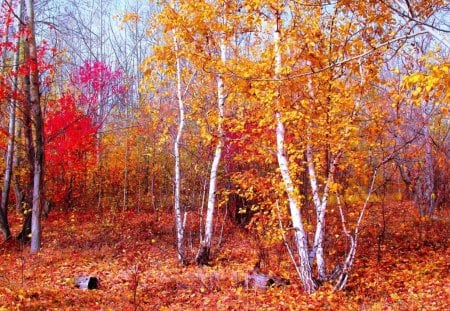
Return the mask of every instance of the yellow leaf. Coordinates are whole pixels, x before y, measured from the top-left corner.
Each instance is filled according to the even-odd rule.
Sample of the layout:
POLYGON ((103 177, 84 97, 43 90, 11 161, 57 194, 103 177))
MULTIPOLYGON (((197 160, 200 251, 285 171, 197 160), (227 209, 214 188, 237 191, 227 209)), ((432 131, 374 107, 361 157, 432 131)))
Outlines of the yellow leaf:
POLYGON ((419 82, 422 78, 422 74, 416 73, 414 74, 413 74, 408 78, 405 80, 410 84, 415 84, 419 82))
POLYGON ((417 96, 422 92, 422 88, 421 87, 417 87, 412 93, 413 96, 417 96))
POLYGON ((122 21, 125 23, 130 21, 137 22, 139 19, 139 15, 137 13, 133 12, 128 12, 124 14, 122 21))
POLYGON ((399 294, 393 293, 391 293, 390 296, 393 300, 398 300, 401 298, 397 295, 399 294))

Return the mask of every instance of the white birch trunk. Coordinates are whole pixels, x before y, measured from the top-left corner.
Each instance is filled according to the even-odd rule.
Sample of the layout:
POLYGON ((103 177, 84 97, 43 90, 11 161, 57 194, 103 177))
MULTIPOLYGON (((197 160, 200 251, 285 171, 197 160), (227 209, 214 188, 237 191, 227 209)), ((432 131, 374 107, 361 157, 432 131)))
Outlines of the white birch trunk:
POLYGON ((177 94, 179 113, 179 120, 178 129, 176 137, 174 144, 175 166, 175 190, 174 207, 176 228, 178 260, 182 263, 184 263, 184 252, 183 248, 184 236, 184 227, 183 223, 180 199, 181 187, 180 151, 179 147, 182 136, 185 121, 184 110, 184 103, 182 98, 181 83, 181 67, 179 55, 179 48, 176 36, 174 35, 174 42, 176 57, 176 66, 177 88, 177 94))
MULTIPOLYGON (((312 139, 311 135, 312 121, 310 121, 307 131, 307 137, 306 154, 308 174, 309 179, 312 192, 313 202, 316 213, 316 228, 313 245, 309 255, 310 264, 312 265, 315 259, 316 261, 318 272, 318 280, 323 281, 327 278, 326 271, 326 267, 323 244, 325 232, 325 216, 327 207, 330 188, 331 183, 334 181, 334 174, 341 152, 339 151, 333 156, 326 180, 325 181, 322 197, 320 197, 320 192, 314 162, 314 154, 313 147, 311 143, 312 139)), ((312 85, 311 77, 308 82, 308 89, 310 97, 314 98, 315 96, 312 85)))
MULTIPOLYGON (((6 157, 6 163, 2 193, 1 202, 1 229, 4 236, 5 240, 8 240, 11 236, 7 217, 9 196, 11 181, 13 165, 14 148, 15 140, 15 100, 11 100, 9 106, 9 118, 8 135, 9 133, 8 141, 6 157)), ((14 88, 16 89, 17 83, 17 78, 15 78, 14 84, 14 88)))
MULTIPOLYGON (((224 83, 222 72, 217 74, 218 124, 217 128, 218 136, 218 141, 215 150, 213 161, 211 166, 206 216, 204 237, 199 249, 196 260, 197 264, 206 264, 209 258, 212 243, 214 214, 218 171, 222 152, 224 145, 224 136, 222 122, 223 124, 224 115, 225 97, 226 99, 224 83)), ((222 34, 220 41, 220 45, 221 61, 224 65, 226 61, 226 51, 225 40, 222 34)))
MULTIPOLYGON (((13 168, 14 146, 15 142, 15 114, 16 110, 15 107, 16 103, 15 99, 12 99, 9 104, 9 118, 8 135, 9 133, 6 157, 6 164, 4 176, 4 180, 1 199, 0 214, 0 224, 1 230, 5 239, 6 240, 10 239, 11 235, 7 216, 8 212, 9 195, 13 168)), ((17 74, 19 63, 19 57, 20 49, 17 49, 14 55, 14 59, 13 64, 14 68, 13 89, 13 93, 17 92, 18 84, 18 78, 17 74)), ((6 56, 6 47, 3 52, 3 61, 2 66, 6 66, 5 62, 6 56)), ((6 32, 6 37, 5 41, 8 41, 8 37, 9 29, 6 32)), ((17 47, 20 43, 20 39, 17 39, 17 47)))
MULTIPOLYGON (((303 226, 299 204, 296 198, 294 186, 291 177, 289 169, 288 158, 286 154, 284 146, 285 136, 285 128, 282 119, 282 115, 279 109, 281 107, 277 107, 276 118, 276 130, 277 152, 277 158, 279 167, 286 192, 288 196, 292 225, 295 231, 295 242, 300 262, 299 267, 300 278, 307 293, 314 293, 317 289, 317 285, 312 276, 312 271, 308 255, 308 249, 307 236, 303 226)), ((279 13, 276 11, 276 22, 273 35, 275 54, 275 79, 278 80, 281 70, 280 32, 278 27, 279 19, 279 13)))
POLYGON ((307 137, 308 142, 307 143, 306 151, 307 163, 309 179, 312 191, 313 201, 316 213, 316 228, 313 245, 311 251, 309 255, 309 259, 312 266, 315 258, 317 264, 318 272, 318 278, 323 281, 326 277, 326 269, 323 248, 323 244, 325 224, 325 216, 326 206, 327 202, 320 199, 318 186, 314 164, 312 147, 310 141, 310 137, 307 137))
MULTIPOLYGON (((312 139, 311 135, 312 121, 310 121, 308 125, 307 134, 307 138, 306 153, 308 174, 312 193, 313 202, 316 214, 316 229, 312 248, 309 255, 309 259, 311 266, 316 259, 318 274, 318 279, 321 281, 325 280, 326 276, 326 267, 324 255, 323 245, 325 226, 325 214, 327 202, 329 179, 327 181, 322 199, 320 198, 319 189, 315 168, 314 161, 313 147, 311 143, 312 139)), ((311 77, 308 81, 308 89, 310 98, 313 99, 315 96, 313 89, 311 77)), ((311 104, 311 112, 313 108, 311 104)))

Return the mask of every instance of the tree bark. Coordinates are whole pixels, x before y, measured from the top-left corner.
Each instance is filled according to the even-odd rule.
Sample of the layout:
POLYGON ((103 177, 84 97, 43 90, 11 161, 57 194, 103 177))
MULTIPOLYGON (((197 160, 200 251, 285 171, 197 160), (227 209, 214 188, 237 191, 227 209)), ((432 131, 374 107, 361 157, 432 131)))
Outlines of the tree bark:
POLYGON ((40 213, 42 197, 42 191, 44 156, 44 138, 43 131, 44 127, 40 102, 39 85, 39 78, 35 32, 34 0, 26 0, 27 7, 29 34, 28 41, 29 51, 30 81, 30 96, 31 110, 34 128, 34 139, 35 154, 33 166, 34 167, 33 182, 32 204, 31 245, 31 252, 35 253, 40 250, 41 242, 41 232, 40 213))
MULTIPOLYGON (((22 77, 22 87, 24 98, 23 106, 21 107, 22 117, 21 127, 23 128, 23 132, 25 143, 27 173, 25 181, 24 189, 21 189, 19 177, 15 175, 15 184, 16 200, 18 200, 19 210, 23 213, 25 217, 23 222, 21 231, 16 238, 24 242, 29 241, 31 233, 31 221, 32 197, 33 185, 34 167, 35 149, 33 143, 31 108, 31 102, 30 95, 31 91, 30 74, 29 69, 22 77)), ((23 62, 28 62, 30 57, 29 46, 27 42, 28 38, 21 38, 20 46, 23 48, 23 62)), ((22 21, 25 21, 27 17, 25 0, 21 0, 21 10, 20 14, 22 21)), ((14 161, 15 167, 19 166, 20 160, 17 151, 14 161)), ((21 23, 20 26, 20 30, 24 31, 27 26, 21 23)), ((18 136, 20 136, 21 129, 19 126, 18 136)))
MULTIPOLYGON (((300 277, 304 287, 304 290, 308 293, 314 293, 317 289, 317 284, 313 278, 311 265, 309 260, 307 236, 303 226, 301 212, 300 214, 299 204, 296 198, 294 186, 291 177, 289 169, 288 160, 284 146, 285 136, 285 128, 282 120, 282 116, 279 105, 279 101, 277 101, 276 124, 277 158, 285 190, 288 196, 292 225, 295 231, 295 241, 300 263, 299 268, 300 277)), ((273 36, 275 59, 275 78, 278 79, 281 71, 280 31, 279 28, 280 18, 278 10, 275 14, 276 20, 273 36)), ((278 98, 280 95, 280 91, 278 91, 278 98)))
MULTIPOLYGON (((9 118, 8 135, 9 133, 6 157, 6 163, 4 175, 3 190, 2 188, 0 211, 0 228, 5 240, 9 240, 11 237, 11 233, 8 220, 8 207, 12 173, 13 171, 13 162, 15 138, 16 108, 15 110, 16 100, 12 98, 9 104, 9 118)), ((19 57, 20 49, 18 48, 14 55, 13 65, 14 67, 14 76, 12 86, 12 93, 15 94, 18 88, 18 75, 17 73, 19 65, 19 57)), ((2 65, 5 66, 6 56, 6 43, 3 53, 3 60, 2 65)), ((6 29, 6 41, 9 40, 8 34, 10 29, 6 29)), ((17 47, 20 43, 20 39, 17 39, 17 47)))
MULTIPOLYGON (((311 266, 316 259, 318 275, 318 280, 322 282, 326 280, 327 276, 326 271, 326 264, 324 254, 324 249, 323 245, 325 233, 325 216, 328 203, 330 188, 334 180, 334 176, 338 162, 340 158, 341 154, 340 150, 334 153, 330 152, 327 147, 326 164, 326 180, 325 178, 322 194, 320 194, 319 185, 314 162, 314 152, 312 144, 311 130, 314 126, 312 120, 310 120, 308 126, 307 133, 306 158, 308 175, 312 193, 312 197, 316 215, 316 228, 313 245, 309 255, 311 266)), ((311 78, 308 79, 308 90, 310 99, 314 99, 315 97, 311 78)), ((311 113, 313 110, 313 106, 311 103, 311 113)))
POLYGON ((426 211, 427 215, 432 216, 434 212, 435 206, 435 180, 433 164, 433 160, 432 139, 429 127, 427 123, 424 127, 425 150, 424 165, 424 172, 423 170, 424 177, 423 194, 427 208, 426 211))
POLYGON ((176 228, 177 242, 178 259, 181 263, 185 262, 183 246, 184 240, 184 229, 182 215, 181 205, 180 201, 181 185, 180 153, 179 147, 183 132, 184 125, 185 121, 184 112, 184 103, 182 98, 181 83, 181 67, 179 55, 179 47, 177 39, 174 33, 174 44, 176 56, 176 66, 177 88, 177 95, 179 114, 179 120, 178 129, 176 137, 174 144, 175 166, 175 190, 174 207, 176 228))
MULTIPOLYGON (((199 266, 205 264, 209 261, 213 232, 213 220, 215 205, 215 200, 217 184, 217 177, 223 146, 224 148, 224 139, 223 126, 225 99, 225 92, 223 76, 219 71, 217 78, 218 113, 218 140, 215 151, 213 161, 211 166, 208 199, 204 238, 200 245, 199 251, 196 257, 196 261, 199 266)), ((220 45, 221 61, 224 65, 226 61, 226 51, 224 35, 222 35, 220 41, 220 45)))

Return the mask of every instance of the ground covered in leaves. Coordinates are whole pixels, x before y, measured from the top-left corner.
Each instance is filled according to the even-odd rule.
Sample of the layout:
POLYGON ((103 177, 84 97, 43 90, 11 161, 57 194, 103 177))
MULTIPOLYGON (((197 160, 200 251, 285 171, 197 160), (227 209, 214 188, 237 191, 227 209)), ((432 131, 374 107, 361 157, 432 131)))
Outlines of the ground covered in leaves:
MULTIPOLYGON (((172 215, 140 212, 117 213, 75 212, 68 213, 54 212, 43 223, 43 248, 38 255, 30 255, 28 248, 14 241, 0 244, 0 310, 262 310, 448 310, 450 298, 450 255, 448 248, 450 223, 448 213, 442 211, 436 219, 419 219, 411 205, 393 202, 386 210, 382 226, 378 211, 374 211, 366 220, 358 252, 358 257, 346 291, 333 293, 330 286, 323 286, 316 294, 308 295, 303 292, 283 246, 267 251, 268 267, 271 273, 290 279, 292 285, 259 290, 242 287, 242 280, 258 259, 259 250, 253 233, 229 223, 225 226, 221 250, 216 253, 211 266, 200 268, 194 265, 182 266, 176 260, 172 215), (93 275, 100 277, 100 288, 96 290, 81 290, 74 287, 74 276, 93 275)), ((189 256, 193 257, 199 241, 194 232, 188 232, 189 256)), ((19 231, 20 220, 12 216, 13 232, 19 231)))

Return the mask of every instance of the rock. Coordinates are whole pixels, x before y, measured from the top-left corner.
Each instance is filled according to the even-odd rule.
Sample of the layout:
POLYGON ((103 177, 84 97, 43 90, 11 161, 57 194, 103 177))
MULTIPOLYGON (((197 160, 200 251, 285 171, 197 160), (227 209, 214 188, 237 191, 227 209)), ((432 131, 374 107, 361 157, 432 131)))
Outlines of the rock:
POLYGON ((253 288, 263 290, 273 286, 285 286, 290 284, 290 281, 286 279, 277 276, 273 276, 259 272, 253 271, 246 275, 245 283, 244 284, 246 288, 253 288))
POLYGON ((99 283, 99 278, 91 276, 80 276, 75 278, 75 285, 77 288, 84 289, 98 289, 99 283))

